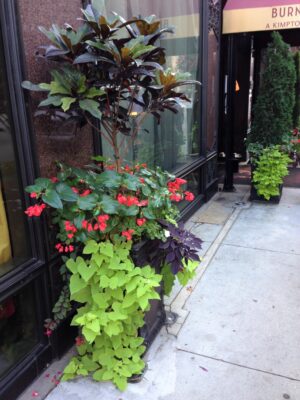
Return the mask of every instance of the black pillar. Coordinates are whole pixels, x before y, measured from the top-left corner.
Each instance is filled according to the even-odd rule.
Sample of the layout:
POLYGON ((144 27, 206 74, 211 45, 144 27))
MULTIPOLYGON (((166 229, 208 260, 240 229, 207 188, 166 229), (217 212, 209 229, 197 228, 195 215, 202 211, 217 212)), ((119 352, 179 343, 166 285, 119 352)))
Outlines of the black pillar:
POLYGON ((235 191, 233 184, 234 164, 235 160, 233 160, 233 142, 234 128, 233 124, 234 120, 234 103, 235 89, 236 73, 235 50, 235 36, 231 33, 227 38, 227 46, 226 69, 224 88, 224 94, 225 98, 224 107, 224 124, 225 144, 224 148, 225 152, 225 175, 224 180, 223 191, 235 191))

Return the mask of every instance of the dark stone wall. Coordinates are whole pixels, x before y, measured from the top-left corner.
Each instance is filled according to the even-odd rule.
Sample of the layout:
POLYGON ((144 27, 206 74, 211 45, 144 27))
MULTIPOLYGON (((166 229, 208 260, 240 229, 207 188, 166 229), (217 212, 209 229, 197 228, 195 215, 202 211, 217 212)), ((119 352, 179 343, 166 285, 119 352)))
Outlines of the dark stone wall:
MULTIPOLYGON (((49 70, 53 67, 52 63, 47 62, 38 55, 40 51, 39 46, 44 45, 49 43, 47 38, 38 30, 38 26, 42 26, 48 29, 53 23, 61 26, 66 22, 76 27, 81 22, 76 19, 81 16, 81 10, 82 4, 81 0, 17 0, 19 14, 20 36, 23 42, 25 69, 25 79, 35 83, 48 82, 50 77, 49 70)), ((36 146, 37 157, 39 164, 41 176, 51 176, 55 171, 55 162, 59 161, 76 166, 82 166, 88 162, 93 151, 93 146, 91 130, 87 127, 81 130, 75 131, 74 126, 64 126, 45 119, 45 117, 34 117, 33 115, 39 102, 43 98, 43 94, 31 92, 28 96, 29 98, 29 115, 32 119, 32 125, 36 146)))

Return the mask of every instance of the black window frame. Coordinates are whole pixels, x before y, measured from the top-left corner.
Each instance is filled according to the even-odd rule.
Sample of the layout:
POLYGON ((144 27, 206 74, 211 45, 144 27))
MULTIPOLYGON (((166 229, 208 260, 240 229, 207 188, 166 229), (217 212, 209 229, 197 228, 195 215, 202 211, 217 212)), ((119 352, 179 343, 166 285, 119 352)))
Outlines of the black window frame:
MULTIPOLYGON (((18 29, 17 11, 15 1, 2 1, 0 4, 0 26, 2 34, 4 53, 4 61, 6 65, 6 70, 7 84, 10 98, 11 122, 20 182, 21 182, 21 190, 32 183, 38 172, 37 164, 32 151, 34 141, 31 132, 29 121, 27 117, 27 109, 23 91, 21 84, 24 76, 22 55, 23 53, 20 40, 21 36, 18 29)), ((43 225, 33 219, 28 221, 28 229, 29 237, 25 239, 28 240, 31 251, 31 257, 22 264, 16 267, 0 278, 0 300, 17 285, 17 282, 29 280, 32 275, 39 271, 42 266, 45 265, 46 256, 45 245, 45 233, 43 225)), ((30 201, 29 196, 25 196, 25 191, 19 194, 25 207, 30 206, 30 201)))
MULTIPOLYGON (((19 360, 0 380, 0 398, 8 400, 14 400, 20 393, 42 370, 53 357, 53 349, 48 339, 43 333, 43 326, 45 318, 50 315, 51 307, 51 299, 50 286, 46 226, 43 216, 40 220, 28 219, 28 237, 23 239, 28 240, 31 251, 31 257, 23 263, 0 277, 0 302, 22 290, 26 285, 32 285, 34 291, 35 307, 34 312, 36 316, 38 331, 38 342, 31 351, 19 360)), ((17 0, 5 1, 0 1, 0 26, 4 52, 4 58, 10 105, 10 120, 13 136, 19 180, 21 184, 20 190, 31 184, 38 175, 38 165, 34 153, 34 141, 30 121, 27 116, 30 112, 21 85, 25 75, 24 72, 23 51, 18 19, 17 0)), ((30 205, 30 199, 24 192, 19 194, 25 209, 30 205)))

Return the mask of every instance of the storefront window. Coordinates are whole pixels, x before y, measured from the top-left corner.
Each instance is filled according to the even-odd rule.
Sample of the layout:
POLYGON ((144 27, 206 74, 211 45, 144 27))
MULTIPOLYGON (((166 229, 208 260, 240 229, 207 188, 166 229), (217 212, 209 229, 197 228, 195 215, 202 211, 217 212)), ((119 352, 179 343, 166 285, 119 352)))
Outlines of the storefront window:
MULTIPOLYGON (((151 114, 144 122, 142 127, 147 131, 141 130, 134 144, 127 144, 127 154, 123 155, 126 160, 145 162, 150 166, 158 165, 170 171, 179 170, 187 164, 192 162, 200 156, 200 98, 201 90, 198 86, 190 85, 184 89, 192 101, 179 110, 178 115, 167 111, 162 114, 161 124, 158 124, 151 114)), ((200 0, 151 0, 109 0, 103 1, 105 5, 104 10, 109 15, 113 10, 126 18, 134 16, 148 16, 154 14, 162 21, 162 26, 175 26, 175 34, 167 34, 161 41, 160 45, 166 49, 166 67, 179 74, 186 73, 185 78, 201 81, 201 69, 200 4, 200 0)), ((110 154, 107 145, 103 143, 104 155, 110 154)))
POLYGON ((16 266, 19 265, 29 258, 28 237, 25 227, 25 220, 21 198, 21 193, 14 147, 12 127, 10 121, 9 98, 2 43, 2 39, 0 35, 0 277, 16 266))
POLYGON ((31 285, 26 288, 11 296, 0 303, 0 379, 13 366, 33 348, 38 342, 36 326, 36 320, 33 311, 35 308, 33 289, 31 285))
MULTIPOLYGON (((188 182, 181 188, 185 191, 191 192, 196 198, 200 193, 200 181, 201 171, 200 169, 196 169, 184 177, 184 179, 188 182)), ((182 211, 190 202, 185 200, 177 204, 180 211, 182 211)))

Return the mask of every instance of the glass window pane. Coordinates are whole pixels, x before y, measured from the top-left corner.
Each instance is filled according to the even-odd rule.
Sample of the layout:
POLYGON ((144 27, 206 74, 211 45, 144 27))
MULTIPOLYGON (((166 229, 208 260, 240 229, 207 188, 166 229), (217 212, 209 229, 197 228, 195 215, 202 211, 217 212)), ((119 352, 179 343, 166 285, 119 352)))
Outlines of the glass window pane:
POLYGON ((25 227, 25 217, 20 194, 21 193, 14 146, 12 129, 10 121, 9 96, 8 92, 3 49, 1 35, 0 37, 0 277, 13 268, 29 258, 29 250, 26 238, 28 237, 25 227))
POLYGON ((36 324, 36 317, 34 313, 35 306, 34 295, 34 291, 31 284, 29 286, 23 289, 16 294, 0 302, 0 378, 6 373, 38 343, 36 324))
POLYGON ((208 9, 208 55, 207 62, 208 66, 207 85, 207 123, 206 152, 209 153, 217 150, 217 141, 218 119, 218 108, 219 64, 219 54, 220 38, 221 34, 220 30, 221 8, 221 0, 209 0, 207 3, 208 9))
POLYGON ((215 32, 212 30, 210 30, 208 36, 208 76, 207 83, 208 81, 207 94, 207 153, 216 150, 217 140, 217 109, 218 105, 217 103, 218 99, 217 96, 218 74, 218 41, 215 32))
MULTIPOLYGON (((197 169, 188 174, 189 175, 184 176, 184 178, 187 182, 186 184, 182 186, 182 187, 184 191, 188 191, 194 194, 195 198, 200 194, 200 174, 201 170, 197 169)), ((191 202, 184 200, 177 204, 180 211, 181 211, 191 202)))
MULTIPOLYGON (((128 161, 146 162, 150 166, 158 165, 170 171, 174 171, 195 160, 200 155, 200 98, 201 90, 199 86, 190 85, 183 88, 192 102, 187 104, 176 114, 166 110, 162 115, 161 124, 157 123, 151 114, 142 125, 148 132, 140 130, 135 143, 127 143, 123 157, 128 161)), ((200 0, 150 0, 106 0, 104 10, 109 15, 113 10, 126 18, 134 16, 148 16, 154 14, 162 21, 162 26, 175 26, 175 34, 166 34, 159 45, 166 48, 166 67, 188 79, 201 80, 201 71, 200 0)), ((103 143, 104 155, 111 155, 107 144, 103 143)), ((136 121, 132 121, 133 127, 136 121)))

